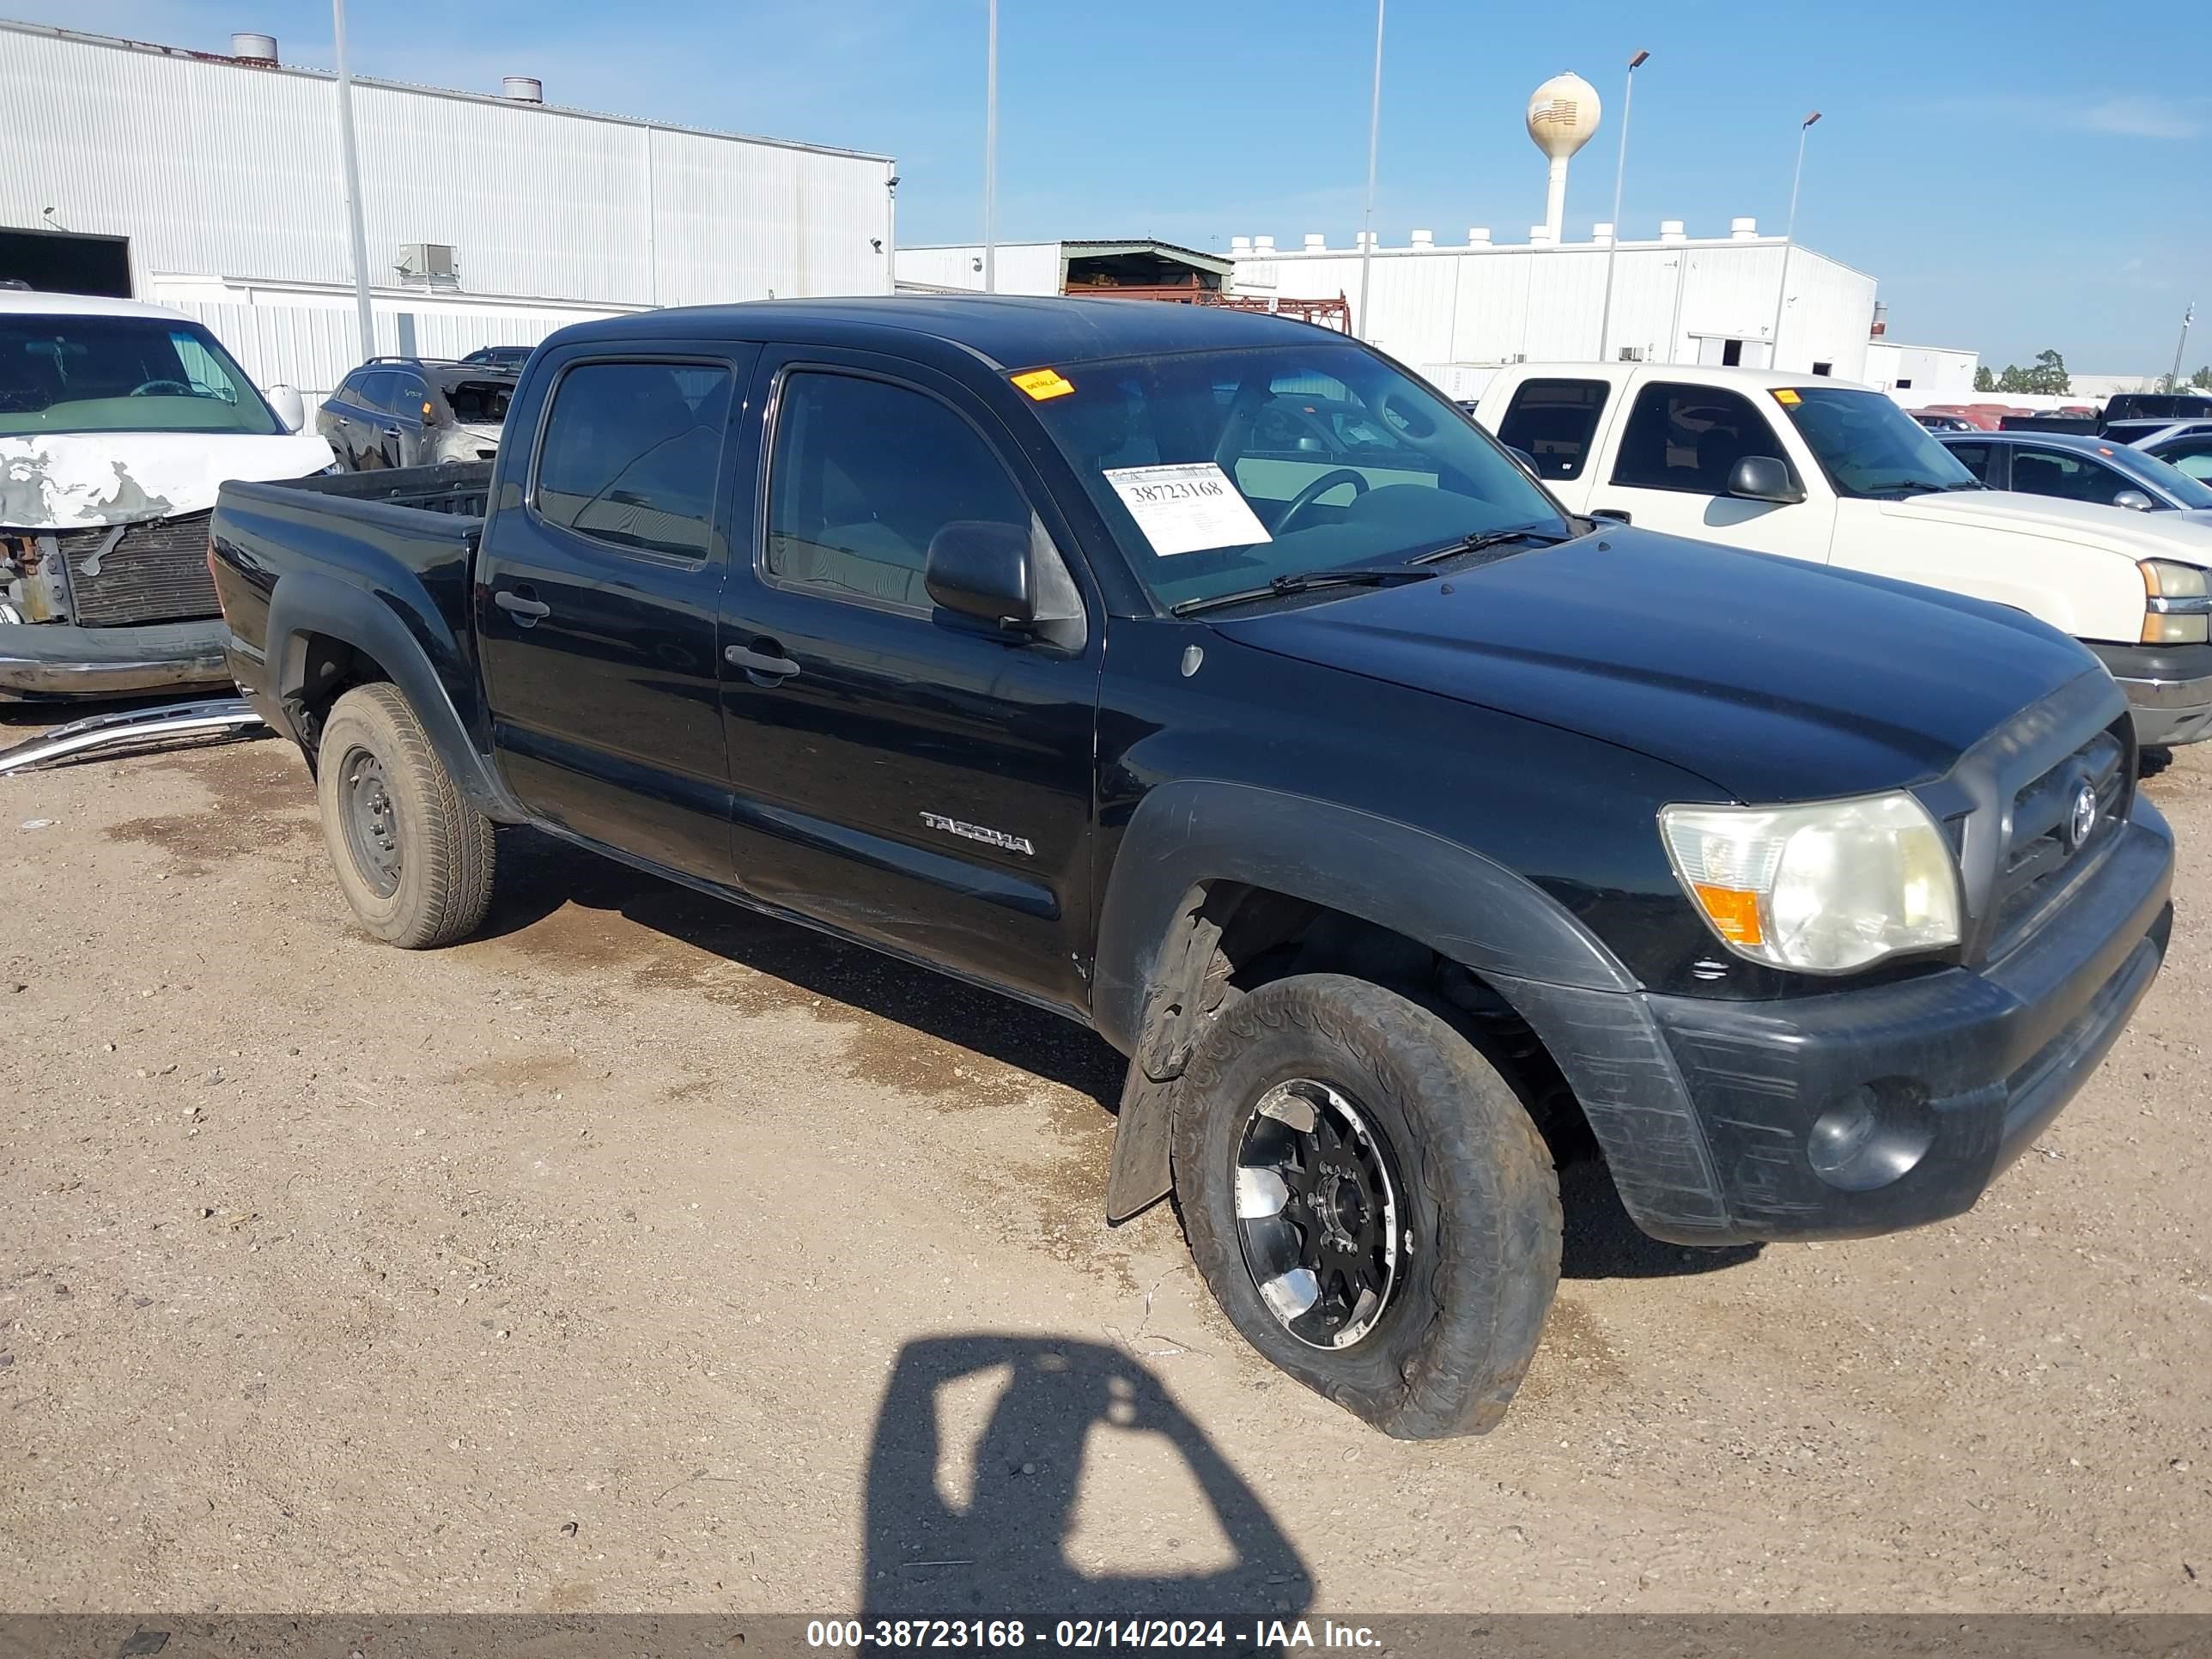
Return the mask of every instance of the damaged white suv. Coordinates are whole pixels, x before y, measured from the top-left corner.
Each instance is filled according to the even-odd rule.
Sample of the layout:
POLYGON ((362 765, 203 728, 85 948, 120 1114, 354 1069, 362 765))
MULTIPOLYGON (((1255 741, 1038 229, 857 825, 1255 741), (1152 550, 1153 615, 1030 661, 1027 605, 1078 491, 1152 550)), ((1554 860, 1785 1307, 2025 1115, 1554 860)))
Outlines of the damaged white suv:
POLYGON ((0 289, 0 700, 131 695, 230 684, 223 654, 224 630, 206 562, 208 521, 219 483, 230 479, 264 481, 312 476, 332 465, 328 445, 302 425, 300 394, 281 386, 264 396, 204 326, 179 313, 128 300, 0 289))

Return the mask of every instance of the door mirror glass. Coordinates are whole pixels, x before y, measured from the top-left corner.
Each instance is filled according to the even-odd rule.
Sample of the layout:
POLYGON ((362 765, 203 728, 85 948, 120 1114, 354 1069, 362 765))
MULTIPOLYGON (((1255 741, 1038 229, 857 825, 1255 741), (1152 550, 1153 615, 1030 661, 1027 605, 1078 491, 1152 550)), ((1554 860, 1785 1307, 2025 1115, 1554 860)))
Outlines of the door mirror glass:
POLYGON ((2132 489, 2119 490, 2112 499, 2112 506, 2136 511, 2149 511, 2155 506, 2151 498, 2142 491, 2132 489))
POLYGON ((267 389, 266 398, 274 414, 288 431, 298 432, 305 423, 306 416, 302 396, 297 389, 286 385, 276 385, 267 389))
POLYGON ((1736 460, 1728 477, 1728 494, 1735 498, 1779 504, 1796 504, 1806 499, 1802 487, 1793 482, 1784 462, 1775 457, 1747 454, 1736 460))
POLYGON ((1036 620, 1036 605, 1031 581, 1030 538, 1026 527, 987 520, 955 520, 939 528, 927 549, 924 586, 931 600, 941 608, 990 623, 1026 627, 1036 620))

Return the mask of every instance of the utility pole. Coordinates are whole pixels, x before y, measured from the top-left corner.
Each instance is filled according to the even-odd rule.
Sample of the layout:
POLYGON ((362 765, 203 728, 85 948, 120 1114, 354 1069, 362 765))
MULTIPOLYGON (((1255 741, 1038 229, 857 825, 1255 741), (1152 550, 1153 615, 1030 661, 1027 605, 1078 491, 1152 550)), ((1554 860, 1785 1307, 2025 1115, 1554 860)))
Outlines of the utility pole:
POLYGON ((1787 296, 1787 271, 1794 246, 1794 230, 1807 137, 1811 126, 1821 119, 1821 112, 1816 110, 1808 113, 1802 123, 1786 229, 1773 330, 1771 339, 1768 368, 1779 368, 1779 337, 1787 296))
POLYGON ((1373 223, 1376 181, 1385 0, 1377 0, 1367 179, 1361 251, 1359 312, 1355 331, 1362 340, 1368 338, 1372 252, 1374 242, 1373 223))
POLYGON ((1621 235, 1620 218, 1634 73, 1650 57, 1650 52, 1639 49, 1627 63, 1613 203, 1612 237, 1608 246, 1601 328, 1600 362, 1609 361, 1611 353, 1611 302, 1613 289, 1615 260, 1621 235))
POLYGON ((362 361, 376 356, 374 313, 371 301, 362 198, 352 102, 352 82, 349 70, 343 0, 332 0, 340 136, 362 361))
POLYGON ((988 0, 987 66, 986 149, 984 180, 983 275, 985 293, 995 293, 995 260, 996 241, 995 212, 998 136, 998 0, 988 0))
POLYGON ((2186 309, 2169 380, 2169 392, 2178 392, 2181 386, 2181 372, 2186 342, 2194 318, 2193 301, 2186 309))

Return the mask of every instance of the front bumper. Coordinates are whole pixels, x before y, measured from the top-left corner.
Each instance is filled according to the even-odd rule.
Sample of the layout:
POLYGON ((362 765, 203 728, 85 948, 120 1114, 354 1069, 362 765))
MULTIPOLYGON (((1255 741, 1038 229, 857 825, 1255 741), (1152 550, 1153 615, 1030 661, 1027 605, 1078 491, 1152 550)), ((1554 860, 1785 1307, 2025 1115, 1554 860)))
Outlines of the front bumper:
POLYGON ((2143 746, 2169 747, 2212 738, 2212 646, 2152 647, 2091 643, 2089 647, 2120 685, 2130 705, 2138 743, 2143 746))
POLYGON ((1936 1221, 1964 1212, 2063 1108, 2108 1051, 2160 969, 2172 926, 2172 836, 2154 805, 2137 798, 2128 826, 2097 870, 2006 957, 1977 969, 1950 968, 1896 981, 1782 1001, 1729 1002, 1686 997, 1570 992, 1534 987, 1528 1012, 1584 1105, 1629 1212, 1647 1234, 1691 1244, 1869 1236, 1936 1221))
POLYGON ((0 700, 34 700, 122 696, 229 685, 230 675, 225 659, 226 627, 219 617, 191 622, 92 628, 41 623, 0 625, 0 700))

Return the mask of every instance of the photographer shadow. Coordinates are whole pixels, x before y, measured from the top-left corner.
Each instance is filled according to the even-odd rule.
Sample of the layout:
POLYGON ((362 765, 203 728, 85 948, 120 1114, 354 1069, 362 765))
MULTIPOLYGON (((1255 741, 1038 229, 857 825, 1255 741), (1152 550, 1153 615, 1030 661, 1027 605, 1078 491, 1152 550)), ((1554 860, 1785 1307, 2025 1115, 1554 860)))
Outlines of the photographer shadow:
POLYGON ((1231 1633, 1260 1618, 1293 1618, 1310 1603, 1313 1586, 1303 1560, 1256 1494, 1144 1365, 1121 1350, 1082 1341, 985 1334, 912 1340, 901 1350, 878 1416, 866 1477, 862 1620, 932 1618, 1223 1619, 1231 1633), (1099 1523, 1096 1508, 1079 1513, 1085 1459, 1117 1458, 1124 1452, 1154 1465, 1164 1450, 1180 1462, 1233 1559, 1226 1565, 1187 1568, 1175 1559, 1193 1544, 1158 1524, 1164 1494, 1149 1491, 1141 1513, 1109 1517, 1110 1555, 1135 1570, 1083 1571, 1069 1554, 1079 1525, 1099 1523), (963 1417, 984 1418, 970 1457, 960 1458, 963 1417))

